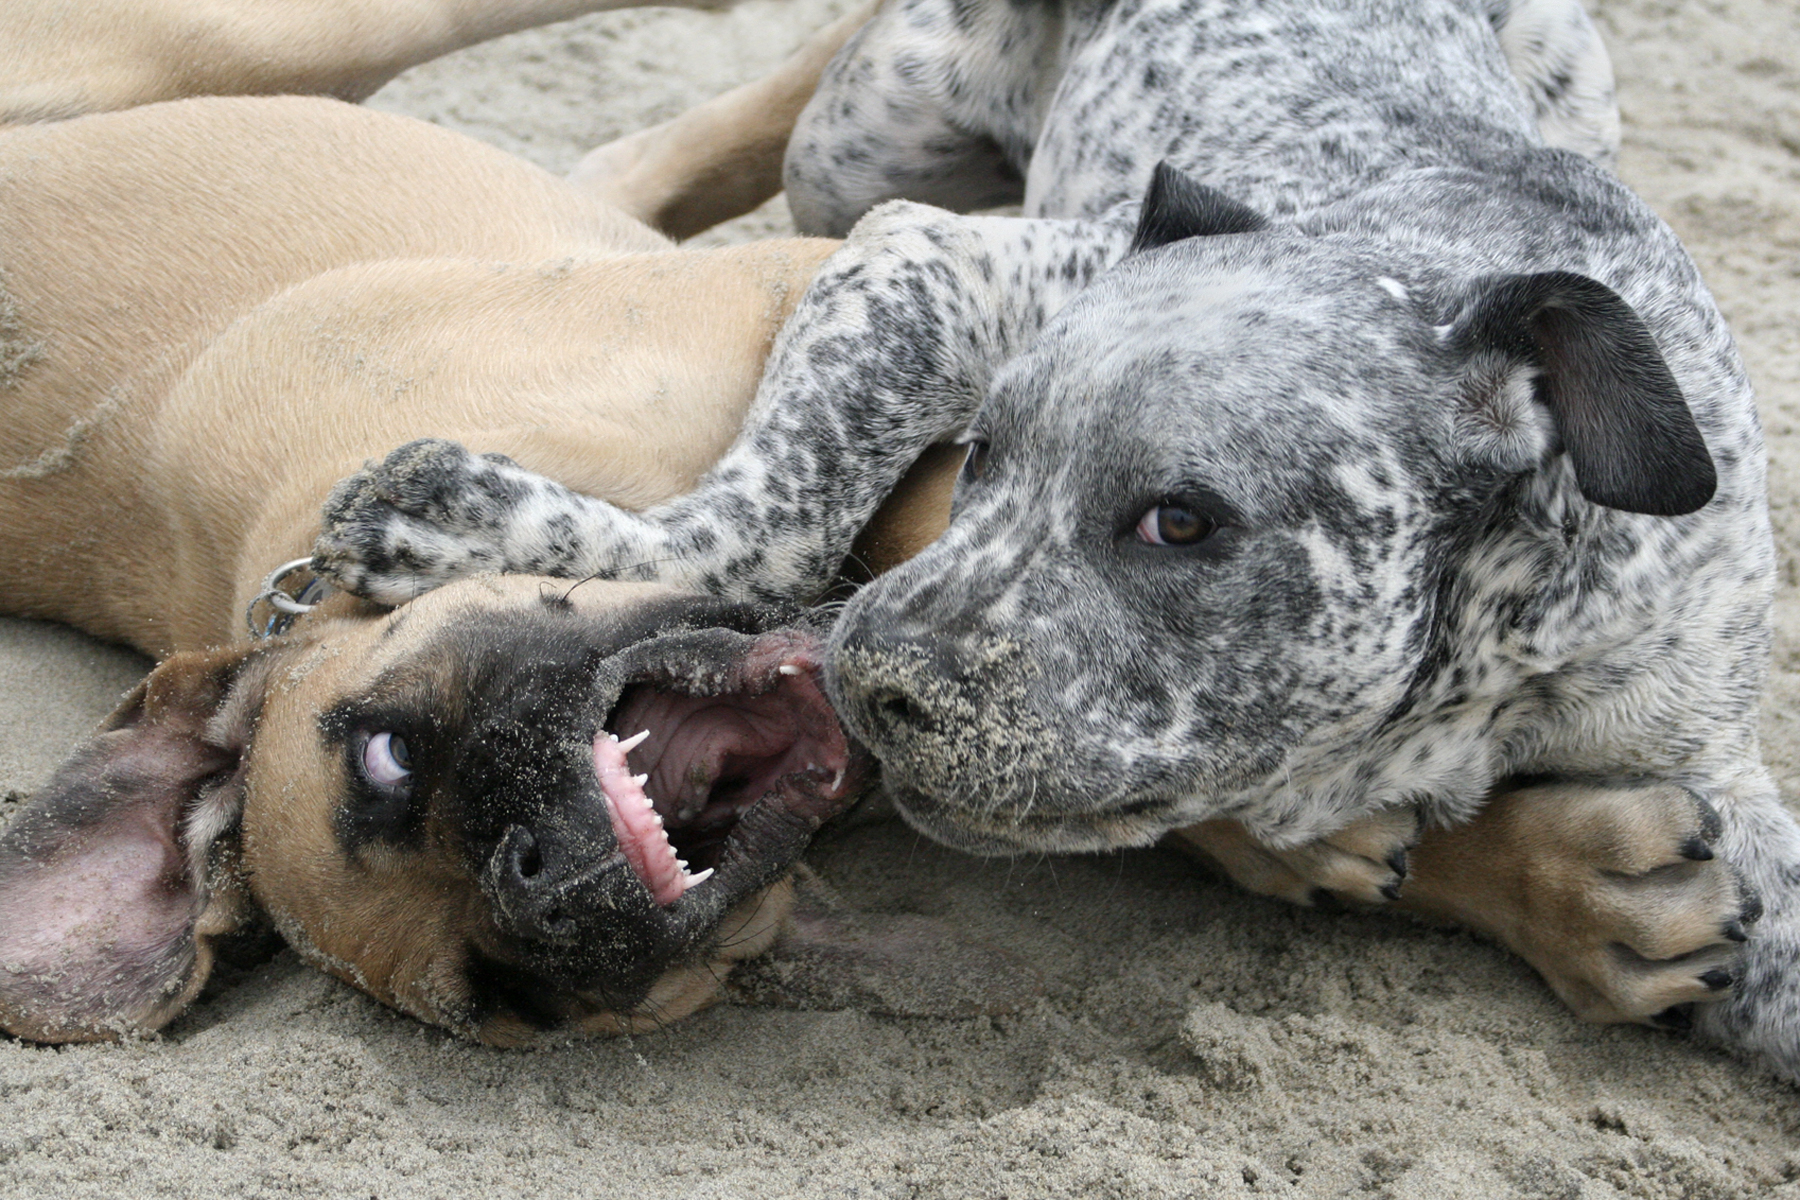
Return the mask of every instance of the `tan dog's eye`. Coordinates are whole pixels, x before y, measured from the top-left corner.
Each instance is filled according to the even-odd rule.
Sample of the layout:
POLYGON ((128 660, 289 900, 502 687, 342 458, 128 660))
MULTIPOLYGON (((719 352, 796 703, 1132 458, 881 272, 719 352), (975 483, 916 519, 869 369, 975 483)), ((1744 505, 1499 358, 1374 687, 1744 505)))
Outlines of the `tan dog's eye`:
POLYGON ((1201 543, 1216 531, 1217 525, 1211 518, 1178 505, 1166 504, 1154 507, 1145 512, 1135 528, 1140 540, 1153 545, 1186 546, 1201 543))
POLYGON ((399 784, 412 774, 411 756, 406 741, 398 735, 384 731, 370 736, 363 753, 363 766, 368 778, 375 783, 390 786, 399 784))

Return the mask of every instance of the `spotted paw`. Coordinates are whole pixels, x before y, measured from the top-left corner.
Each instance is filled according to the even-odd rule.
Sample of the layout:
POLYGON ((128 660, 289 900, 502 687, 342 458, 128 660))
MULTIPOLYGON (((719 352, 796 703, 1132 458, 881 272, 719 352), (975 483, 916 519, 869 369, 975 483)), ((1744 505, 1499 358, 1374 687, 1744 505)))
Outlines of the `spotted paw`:
POLYGON ((1220 820, 1176 830, 1172 837, 1183 848, 1200 853, 1249 890, 1308 906, 1325 907, 1344 901, 1376 905, 1399 899, 1409 868, 1409 853, 1421 833, 1418 812, 1404 807, 1375 814, 1320 840, 1277 851, 1257 842, 1237 822, 1220 820))
POLYGON ((475 455, 457 443, 440 439, 423 439, 406 445, 335 486, 324 505, 322 532, 314 547, 314 569, 347 590, 385 603, 400 603, 452 580, 483 571, 520 571, 578 577, 588 573, 577 528, 596 507, 616 511, 523 469, 500 454, 475 455))
POLYGON ((1525 957, 1580 1016, 1600 1023, 1637 1022, 1683 1029, 1690 1021, 1686 1006, 1724 998, 1736 983, 1741 947, 1762 910, 1760 900, 1713 848, 1722 828, 1718 813, 1704 797, 1675 784, 1552 783, 1501 793, 1470 824, 1427 834, 1414 856, 1414 876, 1407 888, 1408 907, 1454 918, 1492 933, 1525 957))

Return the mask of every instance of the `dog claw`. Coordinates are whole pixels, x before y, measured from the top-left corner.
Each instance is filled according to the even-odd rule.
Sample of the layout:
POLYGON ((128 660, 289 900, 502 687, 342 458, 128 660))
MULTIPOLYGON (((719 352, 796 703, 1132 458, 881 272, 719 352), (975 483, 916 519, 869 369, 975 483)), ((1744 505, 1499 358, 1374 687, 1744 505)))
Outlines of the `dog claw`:
POLYGON ((1710 990, 1716 992, 1723 991, 1730 987, 1734 981, 1733 975, 1728 971, 1721 968, 1715 968, 1705 972, 1698 977, 1700 982, 1710 990))
POLYGON ((1406 808, 1382 811, 1354 823, 1328 837, 1278 851, 1261 845, 1234 821, 1213 821, 1175 831, 1175 840, 1205 856, 1250 890, 1323 911, 1339 911, 1358 904, 1378 906, 1399 900, 1410 869, 1410 852, 1419 835, 1420 817, 1416 811, 1406 808))
POLYGON ((1679 850, 1681 856, 1692 861, 1710 861, 1715 857, 1711 848, 1699 835, 1695 835, 1682 844, 1679 850))

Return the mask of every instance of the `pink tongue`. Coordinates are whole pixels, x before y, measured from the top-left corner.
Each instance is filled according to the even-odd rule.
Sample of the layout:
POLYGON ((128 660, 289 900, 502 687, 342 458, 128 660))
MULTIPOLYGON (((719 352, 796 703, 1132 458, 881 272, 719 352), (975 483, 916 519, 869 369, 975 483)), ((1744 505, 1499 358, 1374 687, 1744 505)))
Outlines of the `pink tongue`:
POLYGON ((690 875, 679 861, 663 829, 663 822, 642 787, 642 778, 631 775, 626 751, 637 742, 634 738, 621 745, 614 735, 603 730, 594 741, 594 764, 618 845, 659 906, 671 904, 690 887, 702 882, 711 872, 690 875))

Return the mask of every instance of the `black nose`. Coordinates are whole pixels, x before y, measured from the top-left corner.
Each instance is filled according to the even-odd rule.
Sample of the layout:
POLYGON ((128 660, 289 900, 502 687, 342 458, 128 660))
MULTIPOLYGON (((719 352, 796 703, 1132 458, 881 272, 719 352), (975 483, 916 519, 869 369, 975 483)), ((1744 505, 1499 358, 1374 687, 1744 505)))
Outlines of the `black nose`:
POLYGON ((929 657, 921 645, 861 634, 846 638, 841 635, 833 649, 828 678, 840 714, 863 740, 879 746, 882 730, 918 728, 935 722, 935 717, 914 689, 919 675, 926 670, 929 657))
POLYGON ((569 942, 581 936, 582 885, 589 882, 570 869, 570 856, 558 852, 555 842, 522 825, 513 825, 503 833, 484 870, 483 886, 493 903, 495 917, 502 929, 516 937, 545 942, 569 942))
POLYGON ((877 690, 868 697, 866 704, 876 720, 888 726, 926 733, 937 731, 940 722, 925 701, 895 687, 884 687, 877 690))

